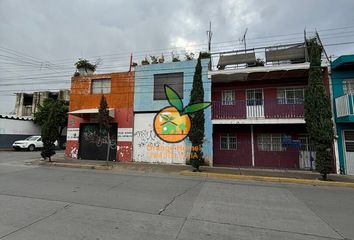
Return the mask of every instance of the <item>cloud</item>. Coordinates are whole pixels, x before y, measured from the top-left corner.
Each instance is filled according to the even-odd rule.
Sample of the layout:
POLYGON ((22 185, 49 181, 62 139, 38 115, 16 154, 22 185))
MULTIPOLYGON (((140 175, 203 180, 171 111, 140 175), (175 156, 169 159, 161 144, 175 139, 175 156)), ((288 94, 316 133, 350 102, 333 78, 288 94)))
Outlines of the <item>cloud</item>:
MULTIPOLYGON (((158 0, 144 1, 133 0, 129 1, 115 0, 66 0, 56 1, 30 0, 0 0, 0 47, 5 47, 29 55, 46 64, 34 63, 24 67, 18 60, 0 58, 0 84, 13 83, 31 83, 47 81, 51 83, 43 85, 1 86, 0 93, 0 113, 10 111, 15 99, 11 98, 12 104, 3 104, 12 92, 23 90, 31 91, 46 88, 52 89, 69 88, 70 76, 74 70, 73 64, 78 57, 86 57, 94 60, 101 57, 102 63, 98 71, 104 72, 116 70, 127 70, 130 52, 134 52, 134 61, 139 62, 147 55, 169 55, 172 50, 180 50, 197 51, 207 46, 206 31, 212 21, 213 41, 213 50, 241 48, 239 41, 247 27, 247 45, 251 47, 276 43, 280 41, 294 42, 303 39, 302 33, 305 27, 309 31, 350 26, 354 21, 353 9, 354 2, 349 0, 336 1, 328 0, 299 0, 295 1, 285 0, 281 1, 273 0, 227 0, 213 1, 197 0, 185 1, 181 0, 169 1, 158 0), (286 35, 291 33, 301 33, 282 37, 264 38, 273 35, 286 35), (47 75, 53 76, 47 79, 39 78, 47 75), (48 62, 51 67, 47 67, 48 62), (50 84, 56 82, 60 84, 50 84)), ((342 38, 324 31, 323 40, 325 44, 346 41, 354 36, 349 34, 342 38)), ((337 55, 347 53, 353 45, 327 47, 329 54, 337 55)))

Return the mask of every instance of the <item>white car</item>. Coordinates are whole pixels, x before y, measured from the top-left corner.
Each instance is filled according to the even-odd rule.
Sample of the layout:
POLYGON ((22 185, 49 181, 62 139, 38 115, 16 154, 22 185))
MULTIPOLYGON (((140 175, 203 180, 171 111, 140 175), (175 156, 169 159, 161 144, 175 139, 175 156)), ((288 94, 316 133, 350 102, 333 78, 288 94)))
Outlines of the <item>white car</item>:
MULTIPOLYGON (((28 149, 26 150, 33 151, 39 148, 43 148, 43 144, 41 136, 31 136, 23 140, 15 141, 12 146, 15 150, 28 149)), ((54 144, 57 148, 58 145, 58 143, 56 140, 54 144)))

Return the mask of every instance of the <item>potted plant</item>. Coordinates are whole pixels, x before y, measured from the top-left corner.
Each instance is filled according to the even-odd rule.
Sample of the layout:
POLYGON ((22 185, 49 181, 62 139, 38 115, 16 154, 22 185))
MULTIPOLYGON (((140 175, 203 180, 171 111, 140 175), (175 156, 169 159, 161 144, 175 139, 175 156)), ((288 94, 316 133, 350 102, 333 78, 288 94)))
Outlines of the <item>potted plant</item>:
POLYGON ((96 69, 97 65, 95 64, 91 64, 87 59, 79 58, 79 59, 75 64, 77 70, 80 75, 92 75, 93 73, 96 69))
POLYGON ((147 58, 146 56, 145 59, 141 61, 141 64, 144 65, 149 65, 150 63, 147 58))
POLYGON ((159 63, 164 63, 164 55, 162 54, 160 58, 158 60, 159 63))
POLYGON ((195 59, 194 58, 194 53, 190 52, 191 53, 185 53, 185 58, 187 61, 195 59))
POLYGON ((171 53, 172 57, 172 62, 180 62, 179 55, 175 54, 174 53, 174 52, 171 53))
POLYGON ((150 56, 151 62, 151 64, 158 64, 158 57, 154 56, 150 56))

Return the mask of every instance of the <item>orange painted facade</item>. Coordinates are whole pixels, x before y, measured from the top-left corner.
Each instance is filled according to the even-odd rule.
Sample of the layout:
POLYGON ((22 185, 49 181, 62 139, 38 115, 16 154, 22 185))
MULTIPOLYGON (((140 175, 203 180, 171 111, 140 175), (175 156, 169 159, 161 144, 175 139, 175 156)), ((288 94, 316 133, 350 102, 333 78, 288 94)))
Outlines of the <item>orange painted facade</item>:
POLYGON ((91 76, 81 77, 82 76, 72 78, 71 88, 70 111, 88 108, 97 108, 99 105, 101 94, 91 94, 92 90, 92 80, 111 78, 111 94, 105 94, 109 107, 117 109, 124 108, 133 108, 133 101, 134 97, 133 93, 134 89, 134 72, 118 72, 120 73, 100 74, 96 74, 91 76))
MULTIPOLYGON (((134 89, 134 72, 118 72, 120 73, 97 74, 89 76, 81 76, 73 77, 71 83, 71 95, 69 108, 69 112, 86 109, 99 108, 101 94, 92 94, 92 80, 105 79, 111 79, 111 92, 103 95, 107 98, 108 108, 114 108, 114 118, 111 119, 111 123, 117 123, 118 127, 117 137, 117 150, 116 161, 132 161, 132 141, 127 137, 119 139, 119 134, 120 130, 127 131, 133 127, 133 111, 134 89)), ((92 114, 84 114, 80 116, 75 116, 69 113, 68 120, 68 135, 66 151, 66 156, 69 158, 80 158, 80 141, 79 143, 80 128, 81 124, 95 122, 93 118, 92 114)))

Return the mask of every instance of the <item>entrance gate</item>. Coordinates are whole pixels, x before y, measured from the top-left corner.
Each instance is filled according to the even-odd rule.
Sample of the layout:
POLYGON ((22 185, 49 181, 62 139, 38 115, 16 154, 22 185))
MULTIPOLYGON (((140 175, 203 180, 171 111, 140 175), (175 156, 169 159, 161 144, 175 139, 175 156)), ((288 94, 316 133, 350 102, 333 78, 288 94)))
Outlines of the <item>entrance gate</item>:
MULTIPOLYGON (((96 123, 85 123, 80 125, 79 146, 79 159, 98 160, 106 160, 107 156, 108 140, 108 136, 104 132, 101 137, 97 133, 99 129, 99 125, 96 123)), ((111 144, 109 154, 109 160, 112 161, 116 160, 117 148, 117 123, 111 124, 110 133, 111 144)))

